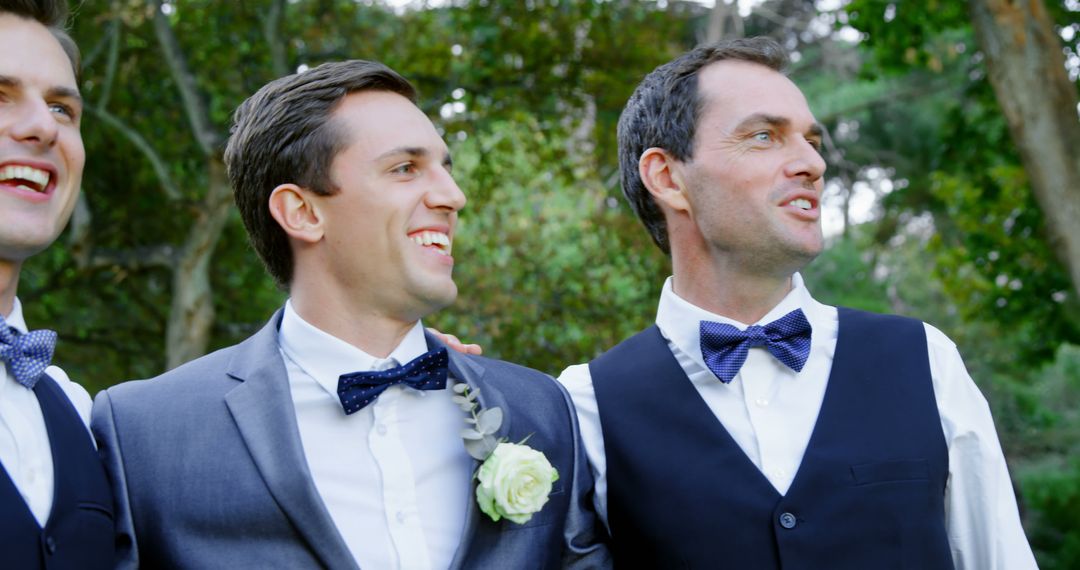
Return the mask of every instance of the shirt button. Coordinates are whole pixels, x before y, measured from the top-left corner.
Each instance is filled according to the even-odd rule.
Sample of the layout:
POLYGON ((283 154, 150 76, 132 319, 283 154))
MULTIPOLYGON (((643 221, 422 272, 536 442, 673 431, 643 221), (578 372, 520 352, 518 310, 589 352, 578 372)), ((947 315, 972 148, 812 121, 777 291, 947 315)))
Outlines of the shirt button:
POLYGON ((26 479, 29 484, 34 484, 37 478, 37 469, 29 469, 26 473, 26 479))
POLYGON ((405 522, 406 516, 404 512, 402 511, 397 511, 396 516, 396 518, 399 523, 403 523, 405 522))
POLYGON ((45 542, 46 549, 49 554, 54 554, 56 550, 56 542, 52 536, 47 536, 45 542))
POLYGON ((797 523, 796 517, 792 514, 788 512, 783 512, 779 517, 779 522, 782 527, 786 529, 792 529, 796 527, 797 523))
POLYGON ((770 404, 768 400, 763 398, 760 398, 755 401, 755 404, 759 407, 766 407, 770 404))
POLYGON ((381 436, 383 436, 387 434, 387 427, 383 424, 378 424, 376 427, 376 433, 381 436))

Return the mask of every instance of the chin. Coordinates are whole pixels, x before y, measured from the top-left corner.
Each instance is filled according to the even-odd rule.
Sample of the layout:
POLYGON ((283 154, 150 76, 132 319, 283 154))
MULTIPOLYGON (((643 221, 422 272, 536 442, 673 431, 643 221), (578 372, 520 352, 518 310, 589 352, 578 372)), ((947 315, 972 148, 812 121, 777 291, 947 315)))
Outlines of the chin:
POLYGON ((449 281, 448 283, 430 284, 421 292, 421 296, 432 313, 450 305, 455 301, 459 291, 453 281, 449 281))

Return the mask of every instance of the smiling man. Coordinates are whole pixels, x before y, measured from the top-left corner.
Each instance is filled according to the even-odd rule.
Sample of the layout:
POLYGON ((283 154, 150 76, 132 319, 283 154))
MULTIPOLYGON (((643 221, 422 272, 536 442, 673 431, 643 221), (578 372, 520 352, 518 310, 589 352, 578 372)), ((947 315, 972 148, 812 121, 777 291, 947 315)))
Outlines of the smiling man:
POLYGON ((819 152, 822 133, 801 92, 783 73, 788 57, 771 39, 753 38, 700 47, 656 69, 640 83, 621 116, 618 135, 623 192, 659 247, 672 258, 673 274, 663 286, 655 324, 587 364, 570 367, 559 377, 574 398, 595 480, 597 509, 609 526, 616 563, 645 567, 789 569, 948 568, 1012 570, 1036 567, 1019 520, 1007 469, 986 402, 968 375, 954 344, 939 331, 918 321, 827 306, 813 299, 797 272, 824 248, 819 213, 825 165, 819 152))
POLYGON ((467 200, 452 178, 450 152, 431 122, 416 106, 413 86, 378 62, 351 61, 328 64, 271 82, 239 107, 225 157, 238 205, 252 243, 270 273, 289 292, 290 298, 261 331, 238 345, 213 353, 151 380, 122 384, 102 393, 94 404, 93 423, 117 492, 122 567, 179 568, 601 568, 610 565, 588 494, 592 482, 568 394, 549 376, 507 363, 453 353, 425 333, 419 320, 455 300, 453 244, 459 211, 467 200), (497 440, 528 445, 479 449, 497 440))
POLYGON ((0 499, 0 547, 5 568, 111 568, 113 560, 112 496, 87 428, 91 404, 87 392, 50 363, 56 336, 51 330, 28 331, 16 293, 21 270, 27 259, 48 247, 65 227, 77 199, 84 163, 84 151, 80 131, 81 101, 77 85, 78 50, 63 28, 68 9, 64 1, 26 0, 0 0, 0 363, 0 499))

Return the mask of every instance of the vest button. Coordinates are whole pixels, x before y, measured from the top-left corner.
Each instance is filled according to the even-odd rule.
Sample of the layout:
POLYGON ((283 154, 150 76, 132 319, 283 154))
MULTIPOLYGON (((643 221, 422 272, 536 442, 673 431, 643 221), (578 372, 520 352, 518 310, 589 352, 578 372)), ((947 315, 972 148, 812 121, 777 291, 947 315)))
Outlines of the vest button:
POLYGON ((52 536, 47 536, 45 540, 45 545, 46 549, 49 554, 54 554, 56 550, 56 542, 52 536))
POLYGON ((797 520, 795 516, 788 512, 783 512, 779 517, 779 522, 782 527, 786 529, 791 529, 797 526, 797 520))

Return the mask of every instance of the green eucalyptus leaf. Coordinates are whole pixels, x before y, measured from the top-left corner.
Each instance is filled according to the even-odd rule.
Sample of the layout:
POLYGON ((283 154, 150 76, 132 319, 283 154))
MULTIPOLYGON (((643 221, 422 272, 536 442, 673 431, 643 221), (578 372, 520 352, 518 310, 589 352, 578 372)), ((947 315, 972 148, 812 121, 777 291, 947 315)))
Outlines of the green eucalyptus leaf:
POLYGON ((480 461, 485 461, 490 454, 487 446, 483 440, 474 440, 466 439, 464 442, 466 451, 472 457, 480 461))
POLYGON ((495 433, 501 427, 503 419, 503 411, 496 407, 483 410, 478 416, 477 429, 482 433, 486 435, 495 433))

